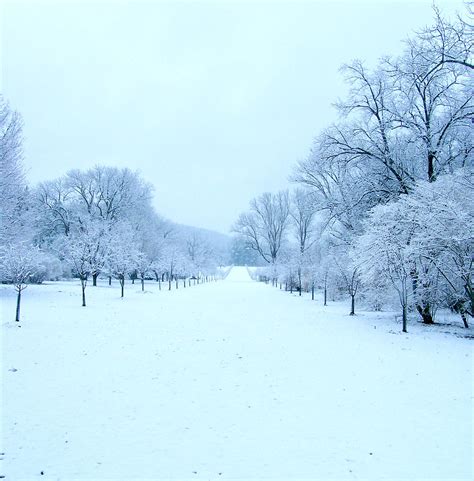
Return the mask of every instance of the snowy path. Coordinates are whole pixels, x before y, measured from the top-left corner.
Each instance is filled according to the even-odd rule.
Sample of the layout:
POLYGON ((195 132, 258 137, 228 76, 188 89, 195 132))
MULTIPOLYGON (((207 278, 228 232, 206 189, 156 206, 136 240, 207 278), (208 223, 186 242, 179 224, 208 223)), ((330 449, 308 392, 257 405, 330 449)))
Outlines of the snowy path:
MULTIPOLYGON (((3 459, 0 471, 8 480, 43 479, 266 479, 368 479, 394 478, 413 479, 472 479, 472 344, 467 340, 436 333, 402 335, 383 322, 375 330, 370 315, 347 317, 347 305, 321 306, 321 302, 286 294, 269 286, 250 281, 244 268, 234 268, 227 280, 163 293, 151 282, 143 295, 137 286, 126 285, 125 300, 118 299, 118 287, 87 287, 88 308, 80 308, 79 286, 66 283, 29 288, 25 291, 22 328, 3 322, 3 459)), ((13 311, 13 293, 2 288, 2 317, 13 311)))

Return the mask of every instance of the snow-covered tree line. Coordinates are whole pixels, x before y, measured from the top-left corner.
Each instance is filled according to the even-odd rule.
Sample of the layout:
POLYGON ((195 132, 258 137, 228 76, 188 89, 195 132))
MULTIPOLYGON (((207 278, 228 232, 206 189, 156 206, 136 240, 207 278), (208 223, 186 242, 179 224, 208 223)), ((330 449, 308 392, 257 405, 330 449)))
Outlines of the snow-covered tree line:
POLYGON ((189 282, 190 277, 197 282, 217 274, 216 268, 225 261, 225 252, 202 230, 178 225, 161 217, 152 206, 152 186, 144 181, 139 174, 128 169, 100 166, 87 170, 73 170, 61 177, 30 188, 26 183, 22 165, 22 123, 20 115, 11 109, 4 99, 0 97, 0 192, 1 214, 0 241, 0 281, 15 284, 18 294, 17 321, 19 317, 21 293, 28 283, 66 277, 79 277, 82 287, 82 305, 86 306, 86 287, 90 280, 95 287, 99 276, 110 283, 112 279, 118 279, 123 297, 125 282, 139 280, 143 291, 145 279, 153 279, 158 282, 189 282))
POLYGON ((459 313, 466 327, 474 312, 473 267, 474 258, 473 131, 474 127, 472 29, 467 20, 447 21, 436 9, 434 25, 423 29, 406 42, 402 54, 397 57, 385 57, 371 70, 359 59, 341 68, 349 87, 347 96, 335 103, 340 119, 318 135, 307 158, 297 164, 291 180, 298 186, 293 193, 264 194, 252 201, 248 212, 241 215, 234 228, 268 264, 264 276, 291 289, 309 289, 316 285, 324 290, 324 299, 345 294, 351 298, 351 314, 355 314, 355 300, 360 297, 375 310, 398 299, 405 331, 408 312, 418 313, 423 323, 433 324, 438 307, 449 308, 459 313))

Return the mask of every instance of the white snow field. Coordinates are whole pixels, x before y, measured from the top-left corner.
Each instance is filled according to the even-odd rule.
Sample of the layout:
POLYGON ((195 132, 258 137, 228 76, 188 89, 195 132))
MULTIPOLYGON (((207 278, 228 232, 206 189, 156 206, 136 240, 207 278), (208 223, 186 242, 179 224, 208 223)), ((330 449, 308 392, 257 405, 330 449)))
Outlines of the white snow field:
POLYGON ((408 334, 401 334, 391 315, 365 313, 348 317, 348 303, 332 303, 324 308, 319 295, 314 303, 308 296, 302 298, 250 280, 245 268, 234 268, 226 280, 159 293, 157 283, 147 282, 145 294, 127 282, 124 299, 120 299, 118 286, 101 281, 98 287, 87 286, 88 307, 82 309, 78 282, 66 282, 27 287, 23 297, 21 328, 10 320, 14 314, 15 294, 11 286, 1 286, 3 351, 2 365, 3 387, 3 444, 1 448, 0 474, 13 481, 36 479, 52 480, 239 479, 251 480, 282 479, 394 479, 413 480, 472 479, 473 439, 473 342, 442 330, 410 325, 408 334))

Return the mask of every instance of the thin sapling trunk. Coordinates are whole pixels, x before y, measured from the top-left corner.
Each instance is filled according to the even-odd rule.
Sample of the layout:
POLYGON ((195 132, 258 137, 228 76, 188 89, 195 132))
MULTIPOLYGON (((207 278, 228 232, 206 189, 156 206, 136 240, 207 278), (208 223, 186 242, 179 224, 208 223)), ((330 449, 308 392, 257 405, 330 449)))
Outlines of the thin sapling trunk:
POLYGON ((325 273, 324 282, 324 306, 327 306, 327 273, 325 273))
POLYGON ((84 275, 80 276, 82 293, 82 307, 86 307, 86 302, 85 291, 87 283, 87 276, 82 276, 84 275))
POLYGON ((124 275, 121 275, 119 278, 119 280, 121 288, 121 298, 125 297, 124 296, 124 289, 125 279, 124 275))
POLYGON ((350 315, 355 315, 355 294, 351 294, 351 308, 350 315))
POLYGON ((18 293, 17 296, 16 313, 15 317, 15 321, 18 322, 20 321, 20 312, 21 296, 21 292, 27 287, 20 284, 15 286, 18 293))

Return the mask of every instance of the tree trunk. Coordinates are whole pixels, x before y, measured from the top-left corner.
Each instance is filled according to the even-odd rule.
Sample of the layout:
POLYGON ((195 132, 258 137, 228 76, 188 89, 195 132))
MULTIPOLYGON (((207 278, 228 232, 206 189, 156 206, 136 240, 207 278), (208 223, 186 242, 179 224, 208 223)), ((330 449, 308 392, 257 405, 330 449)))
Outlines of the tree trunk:
POLYGON ((350 315, 355 315, 355 294, 351 294, 351 310, 350 315))
POLYGON ((144 291, 144 278, 141 278, 141 290, 144 291))
POLYGON ((327 306, 327 282, 328 274, 329 273, 325 272, 324 281, 324 306, 327 306))
POLYGON ((461 313, 460 314, 463 321, 464 326, 465 328, 469 328, 468 322, 467 321, 467 317, 465 311, 461 311, 461 313))
POLYGON ((120 281, 121 289, 121 298, 125 297, 124 296, 124 287, 125 281, 124 277, 121 277, 119 281, 120 281))
POLYGON ((298 271, 298 275, 299 291, 299 296, 303 295, 302 294, 302 285, 301 272, 301 268, 299 268, 298 271))
POLYGON ((158 280, 159 284, 159 291, 161 291, 161 278, 158 280))
POLYGON ((15 321, 18 322, 20 321, 20 312, 21 294, 21 285, 20 288, 17 288, 18 293, 17 298, 16 312, 15 321))
POLYGON ((431 311, 431 307, 429 303, 422 305, 417 305, 416 308, 418 312, 422 318, 422 322, 425 324, 434 324, 434 322, 431 311))
POLYGON ((471 316, 474 315, 474 289, 472 283, 470 279, 465 283, 464 288, 465 292, 467 295, 469 308, 467 309, 471 312, 471 316))
POLYGON ((82 296, 82 307, 86 307, 85 288, 86 290, 85 280, 81 278, 82 296))
POLYGON ((314 283, 312 283, 312 289, 311 287, 312 291, 311 289, 312 295, 312 299, 314 302, 314 283))
POLYGON ((406 333, 407 331, 407 307, 408 306, 404 305, 402 307, 402 331, 406 333))
POLYGON ((172 287, 171 286, 171 282, 172 282, 170 277, 168 281, 169 285, 169 289, 168 289, 170 292, 172 287))
POLYGON ((93 286, 97 286, 97 283, 98 273, 93 273, 92 278, 92 284, 93 286))
POLYGON ((108 278, 108 282, 109 286, 111 286, 111 282, 112 278, 110 275, 108 278))
POLYGON ((434 165, 435 157, 434 153, 430 152, 428 154, 428 178, 429 182, 434 182, 436 179, 436 177, 434 173, 434 165))
MULTIPOLYGON (((422 318, 422 322, 425 324, 434 324, 434 322, 431 311, 431 307, 429 303, 424 301, 423 296, 419 296, 420 300, 416 302, 416 309, 422 318)), ((415 298, 418 291, 419 285, 419 281, 417 271, 415 267, 410 273, 412 283, 412 287, 415 298)))

